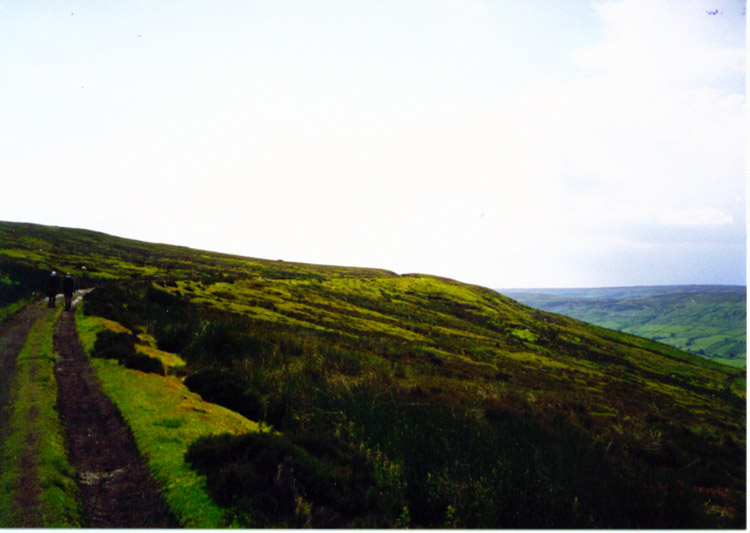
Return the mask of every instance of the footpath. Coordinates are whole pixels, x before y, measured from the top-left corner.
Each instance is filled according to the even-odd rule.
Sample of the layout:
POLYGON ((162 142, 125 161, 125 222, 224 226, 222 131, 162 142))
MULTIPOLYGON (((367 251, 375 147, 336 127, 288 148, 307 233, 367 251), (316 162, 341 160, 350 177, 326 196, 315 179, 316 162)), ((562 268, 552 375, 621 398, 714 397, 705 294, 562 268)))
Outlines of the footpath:
MULTIPOLYGON (((139 452, 131 431, 114 405, 105 394, 78 338, 74 311, 60 313, 54 328, 53 342, 55 359, 54 376, 57 387, 56 409, 63 427, 67 460, 73 469, 80 496, 80 526, 88 528, 173 528, 178 526, 151 475, 149 468, 139 452)), ((0 326, 0 456, 9 436, 8 420, 13 409, 11 391, 18 368, 17 362, 26 344, 35 340, 30 333, 40 321, 49 320, 54 310, 47 308, 46 301, 31 304, 0 326)), ((25 449, 15 487, 10 487, 10 492, 14 492, 14 507, 24 510, 5 517, 0 527, 50 527, 39 510, 41 489, 44 484, 37 472, 40 461, 34 442, 25 449)), ((0 491, 8 491, 8 487, 0 487, 0 491)))
MULTIPOLYGON (((0 452, 9 434, 9 421, 12 409, 11 386, 16 372, 17 360, 26 343, 31 329, 39 321, 45 318, 51 310, 39 303, 28 305, 6 322, 0 326, 0 452)), ((32 461, 36 443, 25 435, 23 445, 24 453, 18 458, 15 466, 18 471, 16 489, 13 495, 14 507, 19 510, 10 520, 14 523, 0 523, 4 527, 41 527, 33 511, 38 495, 38 483, 32 461)), ((36 414, 36 409, 33 405, 25 415, 32 419, 36 414)), ((0 477, 2 477, 7 466, 0 460, 0 477)), ((7 487, 0 487, 1 491, 7 487)))

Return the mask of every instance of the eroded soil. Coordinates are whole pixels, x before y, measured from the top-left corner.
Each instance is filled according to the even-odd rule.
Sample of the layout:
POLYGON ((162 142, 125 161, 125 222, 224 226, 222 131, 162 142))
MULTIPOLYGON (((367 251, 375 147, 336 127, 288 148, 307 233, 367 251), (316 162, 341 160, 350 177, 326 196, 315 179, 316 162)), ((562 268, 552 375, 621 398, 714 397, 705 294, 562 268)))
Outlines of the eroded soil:
POLYGON ((54 340, 55 351, 58 356, 55 372, 58 384, 58 411, 66 429, 70 463, 76 469, 83 500, 82 526, 90 528, 166 528, 177 527, 177 523, 171 514, 138 450, 132 433, 115 406, 104 393, 77 336, 74 312, 63 312, 58 322, 54 340))
MULTIPOLYGON (((11 409, 10 400, 10 388, 16 368, 16 361, 27 340, 29 332, 35 323, 49 311, 44 303, 36 302, 27 306, 0 327, 0 450, 6 437, 5 432, 7 427, 11 409)), ((41 527, 40 519, 35 510, 38 499, 39 489, 35 466, 37 439, 29 434, 23 453, 19 458, 20 468, 17 493, 18 507, 21 511, 20 515, 15 517, 17 527, 41 527)), ((33 417, 38 416, 34 405, 26 416, 33 417)))
POLYGON ((48 310, 45 306, 35 303, 27 306, 17 314, 11 318, 0 327, 0 432, 7 427, 7 408, 10 386, 15 370, 17 357, 25 344, 29 332, 34 323, 48 310))

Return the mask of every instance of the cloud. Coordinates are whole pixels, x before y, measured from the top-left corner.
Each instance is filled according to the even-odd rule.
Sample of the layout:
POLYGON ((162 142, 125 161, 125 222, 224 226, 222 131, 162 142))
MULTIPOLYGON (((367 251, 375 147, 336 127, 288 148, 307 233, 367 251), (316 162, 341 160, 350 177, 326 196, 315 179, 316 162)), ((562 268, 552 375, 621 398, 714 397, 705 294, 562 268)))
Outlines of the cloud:
POLYGON ((677 209, 671 209, 661 214, 658 218, 659 223, 669 226, 686 227, 717 227, 730 225, 734 222, 734 218, 730 215, 719 210, 708 207, 697 207, 699 208, 677 209))
MULTIPOLYGON (((736 58, 743 54, 733 35, 706 34, 698 3, 628 1, 596 4, 603 26, 603 40, 573 54, 572 59, 590 69, 583 77, 562 80, 540 79, 519 96, 488 107, 438 108, 431 117, 418 120, 389 117, 370 129, 332 125, 309 144, 280 176, 294 175, 301 194, 286 207, 299 213, 317 207, 306 206, 300 198, 320 198, 318 176, 339 176, 329 195, 337 199, 314 217, 322 234, 336 234, 342 250, 357 250, 362 264, 378 264, 388 256, 394 269, 432 272, 487 284, 546 285, 589 284, 593 268, 583 267, 587 257, 626 263, 631 255, 645 264, 649 253, 655 258, 649 276, 661 264, 675 266, 667 251, 675 237, 685 246, 679 257, 690 257, 689 244, 694 239, 696 258, 705 253, 706 241, 735 244, 744 238, 744 95, 722 80, 738 68, 736 58), (359 245, 366 234, 368 246, 359 245)), ((309 235, 296 239, 312 253, 321 242, 309 235)))
POLYGON ((579 285, 623 283, 611 263, 652 265, 638 282, 649 282, 660 267, 671 276, 677 261, 665 261, 679 239, 681 261, 704 261, 708 249, 716 257, 738 257, 721 246, 744 247, 746 130, 744 2, 688 0, 619 0, 593 3, 576 30, 583 3, 562 13, 553 3, 541 2, 538 15, 524 4, 449 0, 438 2, 348 4, 345 10, 310 7, 304 14, 268 6, 268 21, 251 6, 242 10, 206 8, 204 18, 187 9, 177 18, 144 16, 144 39, 129 48, 102 36, 126 33, 114 16, 88 30, 108 50, 121 49, 122 62, 83 39, 72 47, 67 30, 49 33, 47 25, 21 31, 6 80, 10 95, 3 108, 9 118, 2 159, 3 175, 14 176, 14 195, 3 208, 9 218, 29 219, 30 206, 39 206, 40 222, 75 225, 120 234, 256 256, 428 272, 488 285, 579 285), (22 52, 34 49, 23 37, 57 35, 51 40, 30 60, 22 52), (77 198, 62 201, 69 183, 77 198))
POLYGON ((695 3, 634 1, 597 4, 605 25, 606 40, 576 54, 598 59, 589 63, 601 67, 594 76, 574 81, 542 81, 509 107, 505 122, 516 138, 533 145, 515 149, 515 154, 536 155, 553 177, 526 177, 538 184, 555 183, 560 185, 557 208, 573 203, 581 211, 592 214, 591 224, 630 212, 635 222, 663 211, 719 212, 743 210, 744 187, 745 97, 734 86, 711 87, 713 81, 738 68, 734 58, 744 53, 742 49, 728 47, 733 38, 709 40, 694 35, 701 12, 695 3), (561 186, 582 179, 596 184, 596 190, 561 186), (686 55, 694 57, 689 61, 676 61, 686 55))
POLYGON ((706 85, 729 74, 743 75, 745 67, 744 48, 741 26, 744 22, 743 2, 724 0, 709 2, 702 0, 619 0, 594 3, 593 7, 603 21, 605 38, 600 44, 575 51, 572 59, 579 65, 603 71, 609 77, 631 85, 656 86, 706 85), (712 17, 707 12, 715 8, 721 15, 712 17))
POLYGON ((462 14, 476 19, 485 18, 489 15, 489 11, 484 3, 480 0, 443 0, 444 4, 450 8, 452 8, 462 14))
MULTIPOLYGON (((522 95, 490 113, 458 122, 457 131, 472 129, 478 142, 467 151, 465 181, 468 189, 483 190, 495 201, 495 209, 474 198, 488 212, 482 237, 518 257, 540 276, 560 284, 587 284, 578 276, 591 275, 591 268, 581 268, 583 258, 610 254, 626 264, 629 254, 645 263, 645 251, 653 255, 653 265, 639 282, 646 283, 660 263, 673 269, 674 261, 668 260, 673 240, 681 242, 680 257, 700 262, 709 243, 732 248, 732 252, 713 250, 724 257, 742 258, 734 250, 745 243, 745 176, 746 110, 744 80, 738 83, 736 74, 744 71, 744 30, 738 24, 736 4, 724 6, 724 20, 706 19, 705 2, 647 1, 632 0, 594 4, 603 24, 602 41, 573 53, 572 60, 591 69, 583 78, 564 80, 540 80, 522 95)), ((708 271, 695 267, 692 273, 708 271)))

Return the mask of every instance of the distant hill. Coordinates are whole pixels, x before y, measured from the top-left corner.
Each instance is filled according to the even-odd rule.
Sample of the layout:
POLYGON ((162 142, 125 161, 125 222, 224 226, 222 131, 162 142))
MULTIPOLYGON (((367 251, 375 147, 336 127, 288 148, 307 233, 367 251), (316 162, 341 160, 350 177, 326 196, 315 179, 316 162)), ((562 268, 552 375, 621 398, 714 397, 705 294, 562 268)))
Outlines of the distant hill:
MULTIPOLYGON (((199 473, 213 506, 224 509, 234 525, 243 527, 478 528, 745 528, 746 461, 746 372, 651 340, 529 307, 493 290, 424 274, 401 275, 383 270, 265 260, 124 239, 86 230, 0 222, 0 311, 40 297, 49 271, 72 272, 80 287, 93 287, 76 314, 79 334, 91 353, 104 387, 120 399, 143 452, 155 454, 177 442, 189 451, 173 456, 155 477, 169 493, 182 490, 184 469, 199 473), (180 411, 169 402, 143 399, 146 389, 165 399, 182 387, 274 430, 196 438, 196 417, 212 417, 206 410, 180 411), (162 361, 181 359, 173 374, 152 376, 140 370, 156 355, 162 361)), ((176 517, 207 504, 206 499, 169 499, 176 517)))
POLYGON ((608 328, 626 332, 662 342, 733 366, 746 367, 746 286, 698 285, 681 285, 676 286, 662 286, 568 289, 497 289, 502 293, 520 302, 535 308, 565 315, 608 328))

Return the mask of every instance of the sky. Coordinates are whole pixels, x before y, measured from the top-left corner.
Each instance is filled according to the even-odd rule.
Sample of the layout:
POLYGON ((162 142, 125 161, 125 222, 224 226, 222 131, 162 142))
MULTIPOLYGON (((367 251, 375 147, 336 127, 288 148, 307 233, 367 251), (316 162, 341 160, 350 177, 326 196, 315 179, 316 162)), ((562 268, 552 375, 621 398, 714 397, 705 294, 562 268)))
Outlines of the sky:
POLYGON ((67 1, 3 0, 0 11, 0 220, 90 229, 124 237, 262 258, 434 274, 494 288, 579 287, 674 284, 746 284, 747 70, 745 1, 732 0, 537 0, 261 0, 67 1))

